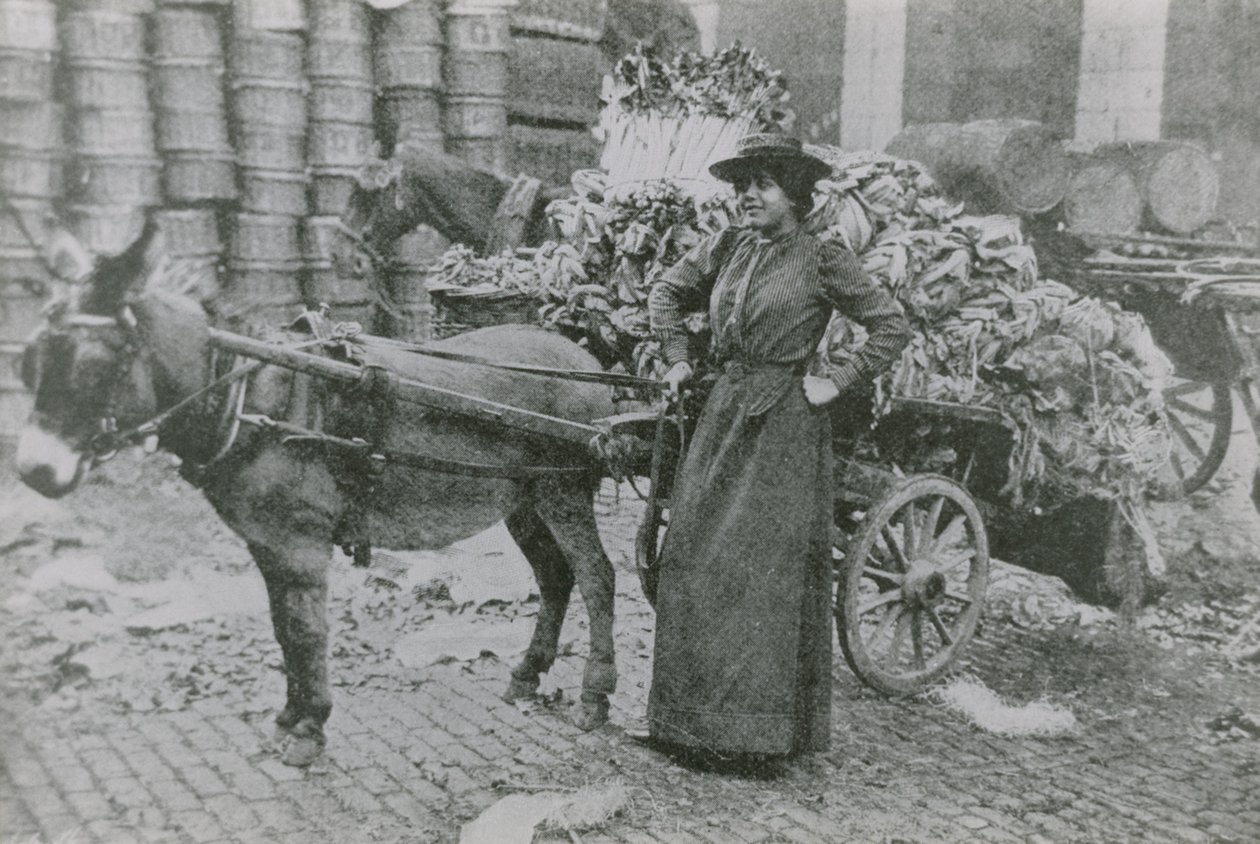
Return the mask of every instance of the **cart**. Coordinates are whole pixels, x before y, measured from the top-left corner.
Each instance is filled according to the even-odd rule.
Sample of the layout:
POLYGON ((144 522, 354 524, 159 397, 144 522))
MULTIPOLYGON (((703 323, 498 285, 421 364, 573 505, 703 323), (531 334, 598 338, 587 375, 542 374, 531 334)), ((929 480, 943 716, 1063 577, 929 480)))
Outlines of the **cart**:
POLYGON ((1126 258, 1097 254, 1077 263, 1067 281, 1082 292, 1112 300, 1144 316, 1155 340, 1174 363, 1176 382, 1164 393, 1174 446, 1173 465, 1187 494, 1204 486, 1219 469, 1227 453, 1233 422, 1232 390, 1237 390, 1258 439, 1260 435, 1260 351, 1255 339, 1260 331, 1260 248, 1236 243, 1189 240, 1182 238, 1077 233, 1086 244, 1096 249, 1138 243, 1182 253, 1182 258, 1126 258))

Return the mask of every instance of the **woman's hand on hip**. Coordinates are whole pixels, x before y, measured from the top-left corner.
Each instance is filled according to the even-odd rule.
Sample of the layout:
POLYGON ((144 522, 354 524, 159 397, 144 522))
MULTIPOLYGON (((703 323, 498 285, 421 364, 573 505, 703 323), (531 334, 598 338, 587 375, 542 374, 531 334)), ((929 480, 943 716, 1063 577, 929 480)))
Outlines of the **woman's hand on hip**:
POLYGON ((828 378, 810 375, 805 375, 803 387, 806 399, 812 407, 823 407, 838 397, 839 391, 833 382, 828 378))
POLYGON ((677 398, 680 394, 682 385, 692 377, 693 369, 689 363, 682 361, 673 365, 662 377, 662 382, 667 385, 667 395, 672 398, 677 398))

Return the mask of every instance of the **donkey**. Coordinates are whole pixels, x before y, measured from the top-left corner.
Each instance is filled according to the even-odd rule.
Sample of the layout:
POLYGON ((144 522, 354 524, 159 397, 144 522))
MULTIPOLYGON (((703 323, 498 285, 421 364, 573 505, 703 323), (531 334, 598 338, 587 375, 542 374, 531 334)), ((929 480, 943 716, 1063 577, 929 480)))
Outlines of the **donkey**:
MULTIPOLYGON (((101 451, 117 445, 100 431, 134 426, 192 397, 160 427, 159 447, 178 456, 221 518, 245 541, 265 580, 276 637, 283 653, 287 686, 286 702, 276 719, 287 765, 308 765, 323 752, 331 703, 326 661, 328 569, 335 545, 358 541, 354 525, 365 525, 373 543, 392 549, 437 549, 503 521, 533 568, 542 603, 529 648, 512 671, 505 699, 530 695, 556 658, 559 633, 573 585, 580 589, 590 615, 590 650, 574 721, 587 731, 605 723, 616 676, 613 647, 614 572, 598 536, 592 503, 599 472, 527 473, 507 478, 466 476, 384 463, 368 479, 343 451, 311 439, 286 440, 267 428, 242 424, 234 437, 225 435, 237 418, 221 393, 196 394, 215 378, 217 367, 208 318, 199 303, 142 281, 156 273, 151 227, 121 256, 99 260, 89 278, 50 314, 23 354, 22 375, 34 398, 34 410, 19 440, 16 465, 24 483, 45 496, 59 497, 73 490, 101 451)), ((529 467, 591 467, 586 448, 551 441, 486 422, 400 405, 384 421, 356 385, 337 384, 280 367, 263 365, 242 382, 239 410, 350 438, 372 438, 383 452, 432 455, 449 460, 529 467)), ((366 341, 360 350, 368 362, 406 378, 572 421, 587 422, 613 414, 610 389, 424 356, 366 341)), ((597 370, 597 361, 565 338, 535 327, 497 325, 432 344, 440 350, 555 368, 597 370)), ((309 343, 312 337, 290 328, 276 336, 282 342, 309 343)))

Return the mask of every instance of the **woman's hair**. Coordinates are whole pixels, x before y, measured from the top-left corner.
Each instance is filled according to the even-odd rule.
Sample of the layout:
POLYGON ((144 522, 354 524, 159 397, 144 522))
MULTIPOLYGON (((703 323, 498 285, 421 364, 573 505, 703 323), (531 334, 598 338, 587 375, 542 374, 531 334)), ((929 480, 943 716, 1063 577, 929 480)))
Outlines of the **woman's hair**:
POLYGON ((750 181, 763 174, 772 179, 785 193, 792 205, 794 213, 798 221, 803 220, 813 208, 813 189, 816 181, 804 169, 789 162, 776 162, 769 159, 750 164, 731 181, 736 191, 740 192, 750 181))

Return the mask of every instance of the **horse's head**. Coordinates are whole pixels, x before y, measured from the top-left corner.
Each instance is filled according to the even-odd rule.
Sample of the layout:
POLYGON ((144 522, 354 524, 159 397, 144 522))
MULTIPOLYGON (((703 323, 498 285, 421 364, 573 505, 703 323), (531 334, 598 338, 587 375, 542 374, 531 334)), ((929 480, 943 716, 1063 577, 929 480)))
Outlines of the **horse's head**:
POLYGON ((117 427, 140 421, 156 411, 154 388, 140 347, 137 320, 128 299, 128 289, 145 274, 146 254, 156 229, 150 223, 136 243, 119 256, 100 259, 84 280, 58 296, 47 308, 45 320, 25 349, 21 361, 21 378, 34 397, 34 410, 18 441, 17 470, 25 483, 43 495, 56 498, 73 490, 91 462, 117 450, 117 427))

